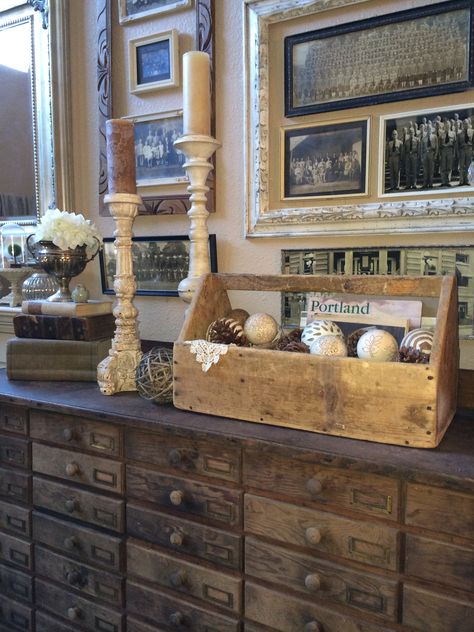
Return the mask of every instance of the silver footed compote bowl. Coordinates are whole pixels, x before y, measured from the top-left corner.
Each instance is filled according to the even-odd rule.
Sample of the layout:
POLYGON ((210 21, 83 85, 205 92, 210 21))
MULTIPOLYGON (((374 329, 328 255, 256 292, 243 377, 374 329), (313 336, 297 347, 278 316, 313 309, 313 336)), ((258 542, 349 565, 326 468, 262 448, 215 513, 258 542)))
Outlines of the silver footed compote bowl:
POLYGON ((78 275, 84 270, 86 266, 98 253, 100 249, 100 241, 96 238, 97 244, 97 250, 89 257, 86 250, 87 246, 83 245, 63 250, 51 241, 46 241, 30 242, 34 235, 32 234, 27 238, 26 243, 28 250, 38 264, 49 274, 53 275, 59 282, 59 290, 54 294, 45 300, 56 302, 66 302, 72 300, 69 285, 71 278, 78 275))

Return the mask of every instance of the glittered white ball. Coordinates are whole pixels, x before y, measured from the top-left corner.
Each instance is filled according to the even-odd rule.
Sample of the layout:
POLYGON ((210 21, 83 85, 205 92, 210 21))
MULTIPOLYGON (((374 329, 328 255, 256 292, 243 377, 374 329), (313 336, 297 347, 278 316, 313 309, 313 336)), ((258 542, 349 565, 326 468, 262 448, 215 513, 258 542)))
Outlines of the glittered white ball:
POLYGON ((316 355, 322 356, 343 357, 347 357, 347 348, 343 337, 336 335, 323 335, 316 338, 310 345, 310 353, 316 355))
POLYGON ((359 358, 366 360, 380 362, 385 362, 396 361, 398 358, 398 344, 394 336, 387 331, 375 328, 371 328, 361 336, 357 344, 357 354, 359 358))
POLYGON ((333 322, 328 320, 315 320, 305 326, 301 335, 301 341, 310 347, 311 343, 321 336, 330 335, 343 337, 343 333, 339 326, 333 322))
POLYGON ((278 323, 276 321, 271 315, 264 313, 255 313, 247 318, 244 325, 244 333, 250 343, 257 345, 269 343, 274 340, 278 333, 279 329, 278 323))
POLYGON ((422 352, 425 356, 430 356, 432 349, 434 335, 432 331, 426 329, 418 328, 407 333, 401 342, 400 349, 405 348, 408 350, 414 350, 422 352))

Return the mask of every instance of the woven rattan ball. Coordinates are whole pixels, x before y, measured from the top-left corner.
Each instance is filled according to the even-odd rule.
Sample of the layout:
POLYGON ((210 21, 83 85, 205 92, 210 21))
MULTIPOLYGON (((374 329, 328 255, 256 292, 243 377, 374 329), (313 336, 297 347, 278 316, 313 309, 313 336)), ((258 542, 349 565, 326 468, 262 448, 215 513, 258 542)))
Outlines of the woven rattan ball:
POLYGON ((136 385, 139 395, 158 404, 164 404, 172 402, 173 398, 173 353, 171 349, 160 347, 155 347, 144 354, 136 370, 136 385))

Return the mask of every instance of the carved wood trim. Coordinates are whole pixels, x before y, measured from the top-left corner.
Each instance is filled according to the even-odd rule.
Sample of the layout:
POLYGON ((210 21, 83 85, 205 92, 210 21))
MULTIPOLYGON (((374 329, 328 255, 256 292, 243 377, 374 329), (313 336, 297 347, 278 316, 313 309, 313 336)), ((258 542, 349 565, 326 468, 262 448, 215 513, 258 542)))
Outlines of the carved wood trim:
POLYGON ((97 0, 97 76, 99 123, 99 209, 100 215, 110 215, 108 208, 104 203, 104 197, 108 192, 106 145, 106 137, 105 122, 112 117, 112 101, 111 78, 112 73, 111 54, 112 34, 111 25, 111 0, 97 0))

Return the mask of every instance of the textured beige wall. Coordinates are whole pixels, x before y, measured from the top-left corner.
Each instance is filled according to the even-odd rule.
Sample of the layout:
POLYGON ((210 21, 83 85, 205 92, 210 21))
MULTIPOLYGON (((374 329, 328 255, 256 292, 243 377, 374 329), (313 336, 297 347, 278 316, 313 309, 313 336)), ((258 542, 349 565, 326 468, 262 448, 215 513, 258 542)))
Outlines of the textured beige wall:
MULTIPOLYGON (((218 270, 228 272, 280 273, 280 252, 282 248, 331 247, 345 247, 381 245, 466 244, 471 243, 473 235, 469 233, 434 235, 388 235, 378 238, 324 236, 308 238, 272 238, 244 239, 244 90, 242 4, 240 0, 216 0, 216 60, 217 138, 223 145, 217 155, 217 212, 210 217, 209 230, 217 235, 218 270)), ((95 1, 71 2, 71 78, 73 93, 73 139, 76 210, 82 210, 95 220, 104 236, 111 236, 113 232, 112 219, 98 217, 97 188, 98 157, 96 70, 96 30, 95 1)), ((118 25, 116 0, 112 0, 114 21, 113 76, 114 116, 120 116, 177 109, 182 105, 180 89, 152 93, 148 96, 138 97, 128 93, 127 38, 177 28, 180 39, 180 54, 193 47, 194 15, 192 9, 123 27, 118 25)), ((178 335, 186 306, 178 298, 154 297, 138 297, 135 302, 139 310, 140 330, 143 338, 173 341, 178 335)), ((138 217, 134 227, 136 235, 167 235, 187 233, 188 224, 186 216, 165 217, 138 217)), ((279 319, 280 313, 279 297, 260 295, 236 296, 233 302, 252 311, 268 310, 279 319)), ((101 297, 98 262, 92 262, 81 279, 91 288, 95 297, 101 297)), ((395 3, 398 9, 415 6, 422 1, 400 0, 395 3)), ((400 111, 410 110, 413 102, 405 102, 400 111)), ((374 4, 382 6, 395 4, 385 0, 374 4)), ((363 112, 354 110, 356 117, 363 112)))

